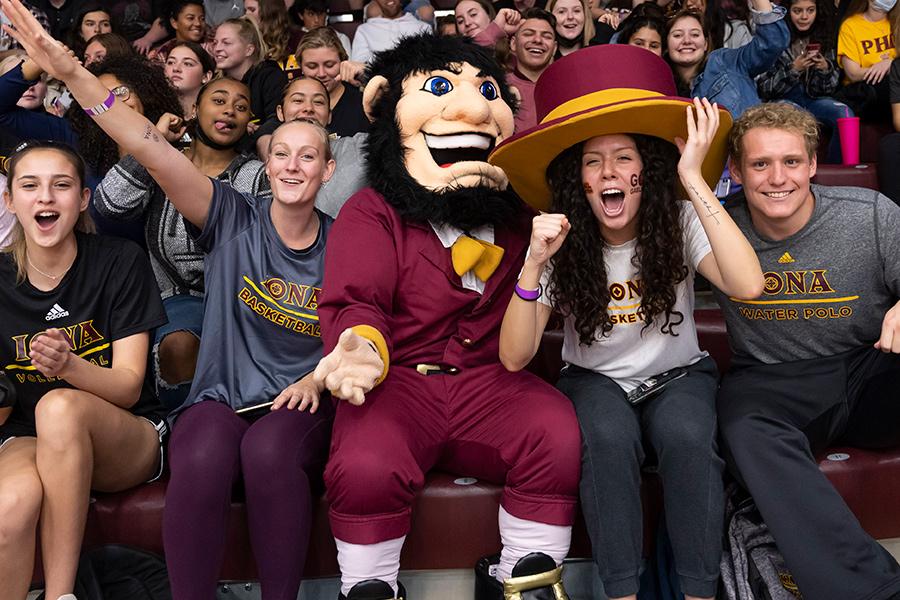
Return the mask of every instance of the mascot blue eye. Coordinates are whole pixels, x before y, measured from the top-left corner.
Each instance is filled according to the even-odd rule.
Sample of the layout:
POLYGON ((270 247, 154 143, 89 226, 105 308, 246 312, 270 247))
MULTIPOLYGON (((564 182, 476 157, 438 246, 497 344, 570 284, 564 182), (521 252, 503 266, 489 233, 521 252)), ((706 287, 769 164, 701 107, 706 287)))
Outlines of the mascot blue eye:
POLYGON ((437 96, 441 96, 453 90, 453 86, 449 80, 441 76, 434 76, 429 78, 425 81, 422 89, 431 93, 437 96))
POLYGON ((494 100, 498 97, 498 93, 495 85, 492 82, 486 81, 480 86, 480 92, 486 99, 490 101, 494 100))

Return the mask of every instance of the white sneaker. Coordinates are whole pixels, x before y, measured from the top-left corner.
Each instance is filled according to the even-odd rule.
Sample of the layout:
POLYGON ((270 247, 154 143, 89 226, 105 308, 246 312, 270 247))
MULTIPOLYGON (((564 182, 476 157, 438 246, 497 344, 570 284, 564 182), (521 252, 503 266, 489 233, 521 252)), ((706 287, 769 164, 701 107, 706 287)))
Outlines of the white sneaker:
POLYGON ((76 596, 73 594, 66 594, 59 597, 58 600, 77 600, 76 596))

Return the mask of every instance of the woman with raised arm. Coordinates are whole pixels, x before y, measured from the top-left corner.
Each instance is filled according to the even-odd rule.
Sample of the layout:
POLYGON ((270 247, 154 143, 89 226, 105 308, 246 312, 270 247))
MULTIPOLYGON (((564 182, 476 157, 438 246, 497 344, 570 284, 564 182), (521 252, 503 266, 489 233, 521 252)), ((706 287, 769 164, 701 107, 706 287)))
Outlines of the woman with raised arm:
POLYGON ((767 0, 751 0, 751 11, 755 32, 750 42, 736 49, 728 48, 713 49, 712 42, 703 14, 688 6, 679 11, 669 19, 666 31, 667 54, 680 94, 687 97, 705 97, 727 109, 735 119, 748 108, 761 102, 754 78, 773 66, 777 58, 789 45, 790 37, 784 18, 786 9, 767 0))
MULTIPOLYGON (((321 390, 310 374, 322 354, 317 306, 324 261, 325 240, 333 220, 314 209, 315 194, 334 169, 325 129, 310 122, 288 122, 273 134, 266 172, 272 186, 272 200, 242 194, 199 171, 190 159, 171 146, 154 124, 116 100, 101 83, 69 56, 64 47, 47 35, 18 0, 0 0, 0 5, 17 29, 12 33, 38 64, 64 83, 104 130, 143 166, 190 225, 189 230, 198 246, 208 254, 205 272, 206 299, 203 329, 217 333, 201 340, 196 373, 188 400, 173 414, 174 426, 170 448, 171 472, 164 516, 164 545, 173 595, 177 600, 212 597, 225 551, 226 518, 234 482, 242 476, 246 495, 251 540, 265 600, 296 600, 310 532, 312 496, 326 459, 332 412, 331 402, 319 402, 321 390)), ((173 116, 159 125, 179 136, 184 126, 173 116)))
POLYGON ((9 160, 7 184, 3 194, 6 207, 16 218, 11 243, 0 256, 0 301, 4 315, 0 322, 0 365, 14 390, 14 405, 0 408, 0 505, 2 540, 0 547, 0 578, 4 598, 23 599, 28 594, 39 531, 47 598, 72 600, 91 490, 120 491, 160 476, 162 465, 162 445, 166 427, 163 410, 156 398, 146 370, 150 331, 167 322, 145 254, 129 241, 85 233, 90 229, 86 211, 91 191, 85 187, 85 163, 71 147, 58 142, 29 142, 19 147, 9 160))
MULTIPOLYGON (((109 171, 96 190, 94 201, 97 211, 109 219, 145 222, 146 243, 169 323, 157 330, 153 347, 157 370, 157 391, 165 406, 171 410, 178 408, 187 397, 196 366, 202 329, 204 285, 204 260, 206 255, 193 241, 181 216, 143 166, 131 156, 126 156, 109 171)), ((188 122, 192 140, 185 153, 198 170, 229 185, 237 191, 255 196, 270 196, 269 183, 262 162, 237 152, 236 146, 244 135, 250 118, 249 89, 240 82, 223 76, 202 87, 188 122)))
POLYGON ((762 293, 763 276, 755 253, 707 185, 721 172, 730 120, 726 111, 703 99, 678 99, 665 62, 647 51, 619 44, 588 48, 556 62, 542 74, 536 94, 552 92, 554 117, 500 145, 490 160, 504 168, 517 192, 537 208, 550 210, 534 218, 530 248, 501 326, 499 358, 509 370, 521 370, 534 357, 553 309, 564 316, 563 370, 557 385, 574 403, 583 438, 581 502, 605 593, 611 598, 636 598, 641 557, 640 471, 647 445, 655 450, 665 493, 665 509, 682 591, 688 600, 714 597, 717 587, 723 518, 722 459, 717 455, 715 401, 718 376, 714 362, 698 345, 693 315, 693 278, 698 272, 729 295, 750 299, 762 293), (619 69, 590 69, 595 64, 622 65, 619 69), (527 173, 514 163, 529 156, 527 173), (679 182, 691 202, 679 202, 679 182), (577 89, 567 83, 580 73, 577 89))

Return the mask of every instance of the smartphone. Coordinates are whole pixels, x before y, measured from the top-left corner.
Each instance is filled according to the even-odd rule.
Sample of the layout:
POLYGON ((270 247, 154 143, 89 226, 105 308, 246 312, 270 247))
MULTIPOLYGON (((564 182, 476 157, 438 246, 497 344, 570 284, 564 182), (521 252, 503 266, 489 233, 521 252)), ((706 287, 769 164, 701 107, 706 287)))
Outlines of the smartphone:
POLYGON ((821 50, 821 43, 809 43, 806 48, 805 52, 808 56, 812 57, 818 55, 821 50))
POLYGON ((626 398, 630 404, 637 405, 647 400, 660 391, 670 383, 687 375, 686 369, 682 367, 678 367, 651 377, 646 380, 640 385, 627 393, 626 398))

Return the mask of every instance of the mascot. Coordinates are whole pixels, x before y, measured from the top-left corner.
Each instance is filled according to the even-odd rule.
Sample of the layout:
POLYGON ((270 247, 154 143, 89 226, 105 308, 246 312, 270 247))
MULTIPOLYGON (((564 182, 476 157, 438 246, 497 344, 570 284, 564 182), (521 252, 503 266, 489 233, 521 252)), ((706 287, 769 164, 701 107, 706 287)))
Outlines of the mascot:
POLYGON ((505 172, 485 161, 494 147, 513 134, 513 96, 490 52, 461 38, 407 37, 393 49, 377 55, 368 68, 369 81, 364 92, 364 106, 372 122, 366 152, 370 187, 357 193, 343 207, 328 239, 323 290, 318 306, 326 352, 315 374, 340 401, 336 414, 330 460, 325 473, 331 523, 342 573, 341 598, 381 600, 406 595, 397 580, 403 543, 410 526, 411 505, 431 467, 505 483, 498 520, 503 546, 496 565, 482 559, 476 572, 476 597, 564 600, 560 566, 569 549, 580 471, 580 432, 571 403, 554 388, 527 372, 509 373, 498 359, 499 330, 529 243, 532 212, 508 190, 505 172))

